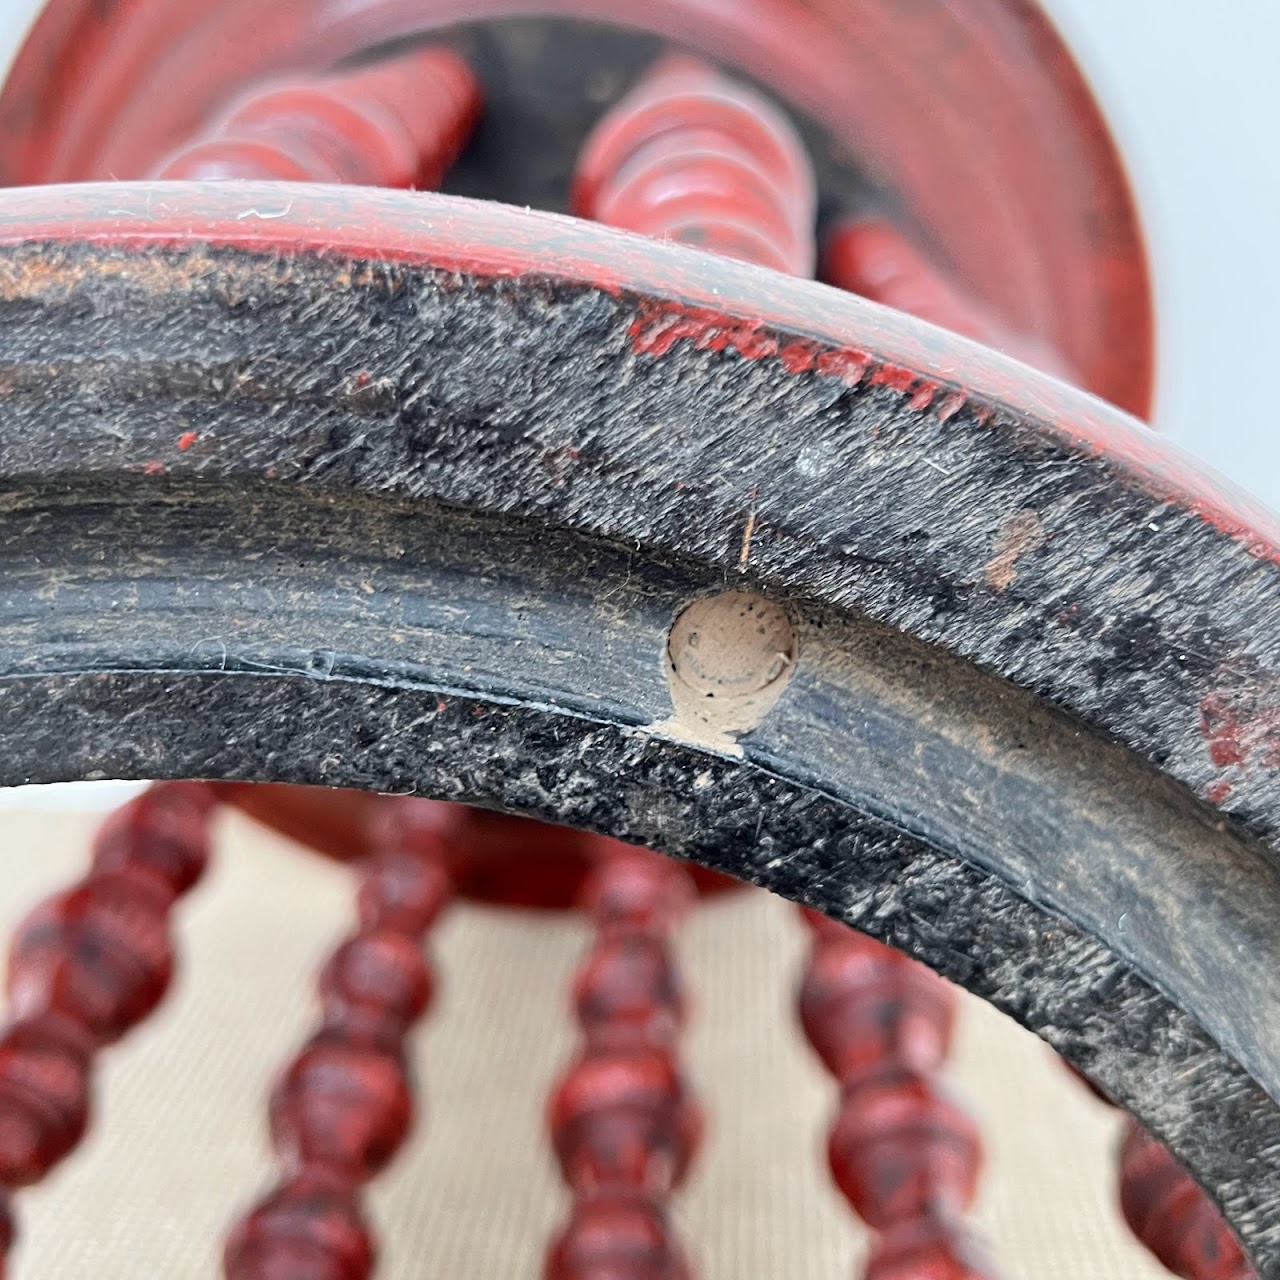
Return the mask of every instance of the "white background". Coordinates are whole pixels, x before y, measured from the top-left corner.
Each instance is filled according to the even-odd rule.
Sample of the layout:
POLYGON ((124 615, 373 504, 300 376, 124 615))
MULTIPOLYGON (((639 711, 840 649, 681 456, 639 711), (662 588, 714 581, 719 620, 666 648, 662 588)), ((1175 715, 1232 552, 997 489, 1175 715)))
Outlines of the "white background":
POLYGON ((1190 0, 1054 0, 1047 4, 1094 83, 1135 178, 1155 268, 1161 344, 1157 426, 1280 510, 1280 436, 1272 377, 1280 368, 1280 193, 1276 132, 1280 122, 1280 5, 1274 0, 1224 0, 1208 5, 1190 0))

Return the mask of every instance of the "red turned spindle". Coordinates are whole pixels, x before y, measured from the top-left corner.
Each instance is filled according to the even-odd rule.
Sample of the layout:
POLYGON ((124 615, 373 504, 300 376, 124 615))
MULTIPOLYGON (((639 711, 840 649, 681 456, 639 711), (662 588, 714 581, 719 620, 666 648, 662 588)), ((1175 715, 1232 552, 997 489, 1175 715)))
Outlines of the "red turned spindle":
POLYGON ((270 1132, 285 1177, 233 1230, 223 1255, 226 1280, 366 1280, 373 1272, 376 1250, 360 1206, 360 1191, 396 1154, 412 1126, 414 1109, 405 1050, 406 1035, 431 1004, 435 976, 423 952, 423 940, 452 896, 437 808, 407 799, 388 800, 377 812, 379 850, 359 867, 358 930, 331 955, 316 984, 322 1013, 320 1028, 278 1079, 270 1101, 270 1132))
POLYGON ((866 1280, 991 1280, 995 1273, 961 1222, 976 1193, 982 1160, 980 1136, 974 1123, 937 1079, 949 1050, 956 1013, 955 990, 929 970, 888 947, 813 912, 802 913, 812 932, 812 948, 799 993, 799 1016, 811 1045, 840 1085, 840 1106, 830 1134, 829 1157, 833 1178, 857 1214, 878 1234, 865 1271, 866 1280))
POLYGON ((1167 1269, 1184 1280, 1256 1280, 1255 1274, 1216 1206, 1164 1146, 1148 1135, 1134 1119, 1128 1117, 1119 1157, 1120 1197, 1121 1210, 1133 1233, 1167 1269))
MULTIPOLYGON (((1185 1280, 1256 1280, 1256 1275, 1218 1209, 1164 1145, 1150 1136, 1132 1116, 1126 1116, 1118 1157, 1118 1189, 1121 1212, 1134 1235, 1164 1267, 1185 1280)), ((1063 1061, 1065 1067, 1097 1100, 1110 1105, 1110 1099, 1074 1065, 1063 1061)))
POLYGON ((833 285, 907 313, 1012 356, 1055 376, 1073 381, 1072 371, 1060 354, 1041 341, 1010 332, 984 304, 947 278, 895 225, 878 219, 841 222, 828 236, 824 247, 821 277, 833 285))
POLYGON ((667 1212, 667 1201, 687 1172, 701 1136, 702 1118, 678 1067, 677 1043, 685 1009, 669 943, 671 932, 693 902, 694 890, 687 873, 676 863, 652 854, 619 846, 602 860, 586 883, 584 901, 597 933, 576 977, 573 997, 584 1040, 581 1052, 555 1090, 550 1105, 550 1131, 562 1173, 575 1198, 569 1223, 547 1253, 545 1280, 687 1280, 691 1273, 667 1212))
POLYGON ((170 919, 177 900, 195 884, 207 866, 213 793, 199 783, 157 783, 107 818, 94 841, 90 871, 78 884, 38 905, 18 927, 11 943, 8 971, 9 1022, 0 1036, 0 1259, 14 1238, 8 1198, 14 1189, 39 1181, 82 1140, 90 1120, 93 1058, 146 1018, 163 999, 174 972, 170 919))
POLYGON ((450 49, 429 48, 361 70, 278 84, 245 97, 203 135, 166 160, 155 172, 159 178, 200 180, 255 179, 343 183, 388 187, 434 189, 462 150, 480 113, 481 93, 477 79, 463 60, 450 49))
POLYGON ((674 240, 716 253, 801 276, 813 274, 816 185, 810 161, 794 128, 766 98, 708 65, 683 55, 663 59, 594 129, 579 160, 572 205, 581 216, 660 239, 674 240))

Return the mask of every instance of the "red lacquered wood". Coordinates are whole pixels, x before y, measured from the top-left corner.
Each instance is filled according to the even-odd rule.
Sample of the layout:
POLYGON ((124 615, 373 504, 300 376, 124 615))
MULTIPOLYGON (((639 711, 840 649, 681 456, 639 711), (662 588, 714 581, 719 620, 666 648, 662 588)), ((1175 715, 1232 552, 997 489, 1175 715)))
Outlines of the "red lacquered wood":
POLYGON ((6 1260, 16 1237, 16 1231, 10 1195, 7 1191, 0 1191, 0 1280, 3 1280, 8 1273, 8 1269, 6 1260))
POLYGON ((575 1199, 569 1222, 548 1250, 544 1268, 545 1280, 686 1280, 688 1265, 667 1214, 667 1200, 686 1175, 701 1135, 702 1117, 679 1068, 676 1045, 685 1007, 670 950, 669 935, 694 899, 694 889, 682 867, 655 855, 622 846, 593 871, 584 888, 583 902, 597 933, 575 982, 575 1006, 583 1036, 583 1050, 556 1087, 549 1106, 549 1127, 562 1174, 575 1199))
POLYGON ((607 859, 586 882, 582 892, 581 905, 597 927, 602 942, 635 936, 665 940, 692 907, 694 896, 688 868, 671 863, 664 859, 615 842, 607 859))
POLYGON ((358 862, 373 855, 378 850, 371 819, 382 798, 374 794, 360 791, 279 784, 219 783, 214 785, 221 800, 288 838, 339 861, 358 862))
POLYGON ((428 48, 354 72, 297 78, 255 91, 239 101, 197 138, 158 165, 154 176, 171 179, 216 180, 231 178, 337 182, 404 188, 435 188, 459 154, 478 117, 481 103, 480 86, 464 61, 450 49, 428 48))
POLYGON ((307 1170, 293 1176, 261 1201, 240 1224, 227 1249, 226 1274, 264 1280, 363 1280, 372 1274, 375 1256, 370 1230, 361 1212, 355 1187, 347 1180, 322 1170, 307 1170))
POLYGON ((359 1190, 393 1159, 412 1127, 414 1110, 404 1043, 409 1030, 430 1005, 435 975, 423 952, 423 940, 449 901, 452 890, 444 855, 448 840, 438 820, 438 806, 408 798, 386 799, 370 814, 377 850, 359 866, 358 926, 354 935, 338 947, 320 973, 316 987, 322 1012, 321 1026, 278 1079, 270 1101, 270 1132, 283 1172, 282 1182, 232 1229, 224 1254, 224 1273, 229 1280, 364 1280, 372 1274, 376 1250, 359 1205, 359 1190))
MULTIPOLYGON (((1164 1146, 1145 1131, 1130 1115, 1126 1117, 1117 1163, 1118 1200, 1121 1212, 1134 1235, 1163 1266, 1184 1280, 1257 1280, 1236 1238, 1215 1204, 1164 1146)), ((1072 1064, 1063 1062, 1064 1068, 1098 1100, 1110 1106, 1110 1100, 1072 1064)))
POLYGON ((990 1280, 996 1273, 982 1257, 960 1217, 975 1197, 982 1161, 980 1137, 973 1122, 937 1079, 951 1040, 956 1011, 955 990, 921 965, 869 938, 814 913, 802 913, 812 933, 812 946, 799 994, 800 1019, 812 1046, 841 1085, 840 1102, 828 1143, 832 1177, 854 1210, 878 1235, 864 1273, 867 1280, 990 1280))
POLYGON ((10 945, 8 991, 11 1012, 20 1019, 46 1011, 60 1016, 84 1029, 98 1048, 110 1044, 143 1020, 160 1002, 172 978, 173 960, 167 918, 171 898, 154 891, 150 883, 119 872, 94 873, 79 885, 43 902, 18 926, 10 945))
POLYGON ((981 1168, 981 1140, 975 1123, 932 1077, 891 1062, 876 1069, 854 1073, 846 1079, 829 1142, 829 1161, 835 1181, 855 1211, 872 1229, 883 1230, 902 1221, 939 1215, 955 1217, 972 1205, 981 1168))
POLYGON ((0 1043, 0 1177, 10 1189, 39 1181, 78 1144, 87 1130, 90 1115, 92 1056, 90 1037, 73 1022, 48 1013, 17 1021, 6 1027, 0 1043))
POLYGON ((318 1034, 288 1066, 272 1094, 270 1110, 271 1134, 276 1151, 284 1165, 296 1170, 318 1168, 333 1172, 355 1185, 368 1181, 386 1166, 410 1131, 413 1109, 406 1066, 399 1045, 388 1047, 345 1019, 339 1026, 318 1034))
POLYGON ((584 149, 575 176, 574 209, 582 216, 660 239, 669 239, 799 276, 813 273, 816 182, 802 143, 792 126, 766 98, 715 69, 692 58, 673 56, 658 64, 595 128, 584 149))
MULTIPOLYGON (((624 846, 611 839, 522 818, 449 804, 421 801, 419 823, 430 823, 439 828, 443 862, 458 896, 500 905, 562 910, 577 906, 591 868, 624 846)), ((377 815, 386 797, 355 791, 267 784, 218 784, 218 794, 226 802, 291 839, 343 862, 358 861, 372 856, 376 849, 377 815)), ((715 894, 737 886, 736 881, 702 867, 690 866, 687 875, 700 894, 715 894)))
POLYGON ((700 1134, 700 1120, 671 1049, 657 1046, 600 1044, 601 1038, 588 1032, 586 1050, 573 1064, 553 1095, 549 1123, 564 1180, 573 1188, 628 1187, 664 1196, 685 1177, 700 1134))
POLYGON ((634 1192, 607 1190, 577 1198, 569 1225, 550 1250, 545 1273, 559 1280, 689 1280, 691 1273, 667 1213, 649 1197, 634 1192))
POLYGON ((954 1027, 956 1002, 952 990, 922 966, 900 963, 896 955, 874 940, 819 916, 821 936, 839 945, 814 946, 799 997, 800 1018, 809 1041, 832 1075, 840 1081, 888 1062, 925 1074, 940 1070, 949 1051, 954 1027))
POLYGON ((616 937, 601 937, 577 975, 574 987, 574 1003, 579 1022, 588 1032, 596 1046, 603 1048, 634 1043, 673 1043, 683 1015, 683 1002, 672 956, 662 937, 634 932, 619 933, 616 937))
MULTIPOLYGON (((434 990, 434 975, 423 959, 421 949, 409 933, 388 923, 364 924, 362 931, 339 947, 322 970, 317 986, 322 1008, 324 1025, 347 1042, 365 1040, 373 1042, 403 1036, 429 1006, 434 990)), ((412 917, 401 908, 383 914, 385 918, 407 920, 412 917)))
POLYGON ((0 99, 0 181, 10 184, 140 176, 219 114, 248 86, 295 72, 330 68, 360 50, 458 22, 521 13, 552 13, 617 22, 648 30, 746 73, 827 127, 837 147, 862 162, 888 188, 963 288, 985 300, 1009 329, 1041 339, 1062 352, 1088 388, 1140 415, 1149 410, 1153 344, 1149 279, 1132 199, 1114 145, 1078 69, 1038 6, 1015 0, 688 0, 278 0, 266 7, 258 0, 51 0, 17 59, 0 99))
POLYGON ((1129 1117, 1122 1142, 1119 1163, 1121 1211, 1136 1236, 1167 1269, 1184 1280, 1257 1280, 1234 1236, 1214 1204, 1164 1146, 1146 1134, 1139 1124, 1129 1117))
POLYGON ((1045 342, 1013 332, 977 296, 962 289, 922 253, 901 228, 880 219, 850 220, 836 227, 829 235, 823 249, 821 275, 828 283, 897 309, 987 345, 1069 381, 1079 380, 1062 355, 1045 342))
POLYGON ((906 1221, 879 1235, 873 1242, 868 1258, 865 1274, 867 1280, 988 1280, 994 1273, 993 1266, 980 1247, 961 1226, 942 1218, 922 1217, 906 1221))
POLYGON ((165 783, 155 785, 108 818, 95 839, 90 871, 79 884, 42 902, 17 928, 11 947, 8 980, 10 1021, 0 1036, 0 1184, 6 1196, 0 1216, 0 1253, 14 1236, 6 1195, 15 1188, 39 1181, 81 1141, 90 1120, 93 1056, 143 1020, 162 999, 174 971, 169 919, 176 900, 197 882, 209 857, 209 821, 215 798, 205 786, 193 783, 165 783))

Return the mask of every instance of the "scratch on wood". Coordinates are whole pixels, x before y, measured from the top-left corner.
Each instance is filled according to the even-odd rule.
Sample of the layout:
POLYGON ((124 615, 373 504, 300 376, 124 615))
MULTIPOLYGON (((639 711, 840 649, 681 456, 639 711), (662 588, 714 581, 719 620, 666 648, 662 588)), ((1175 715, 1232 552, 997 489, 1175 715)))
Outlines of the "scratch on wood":
POLYGON ((739 560, 739 571, 744 572, 747 567, 757 519, 757 515, 755 503, 758 497, 758 487, 754 487, 751 494, 752 505, 749 511, 744 533, 739 560))
POLYGON ((1040 546, 1045 538, 1042 521, 1034 510, 1027 508, 1017 512, 1003 523, 996 540, 995 553, 984 567, 984 576, 988 585, 1000 591, 1007 589, 1017 577, 1017 563, 1020 557, 1040 546))

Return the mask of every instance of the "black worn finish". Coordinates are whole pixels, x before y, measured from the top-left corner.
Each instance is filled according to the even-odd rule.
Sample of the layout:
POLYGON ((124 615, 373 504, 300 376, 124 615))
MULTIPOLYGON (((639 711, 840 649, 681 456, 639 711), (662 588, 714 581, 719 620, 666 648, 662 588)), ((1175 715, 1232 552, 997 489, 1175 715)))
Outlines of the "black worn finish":
MULTIPOLYGON (((1233 825, 1197 797, 1222 776, 1200 733, 1205 698, 1265 707, 1278 663, 1280 593, 1275 566, 1132 473, 992 398, 927 405, 869 376, 857 384, 683 341, 661 356, 645 350, 643 299, 555 277, 494 281, 414 265, 354 265, 341 258, 50 246, 9 249, 0 264, 0 776, 6 782, 97 776, 239 777, 408 790, 493 805, 657 845, 809 902, 911 952, 1036 1029, 1169 1143, 1220 1200, 1266 1278, 1280 1274, 1280 937, 1271 923, 1280 894, 1276 859, 1248 833, 1272 834, 1280 812, 1273 769, 1233 772, 1233 825), (759 588, 788 605, 802 640, 796 678, 739 757, 672 739, 662 657, 665 631, 685 600, 726 585, 759 588)), ((751 276, 724 266, 726 288, 751 276)))

